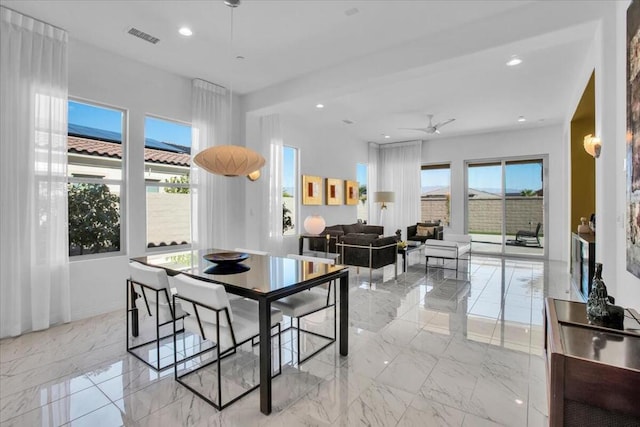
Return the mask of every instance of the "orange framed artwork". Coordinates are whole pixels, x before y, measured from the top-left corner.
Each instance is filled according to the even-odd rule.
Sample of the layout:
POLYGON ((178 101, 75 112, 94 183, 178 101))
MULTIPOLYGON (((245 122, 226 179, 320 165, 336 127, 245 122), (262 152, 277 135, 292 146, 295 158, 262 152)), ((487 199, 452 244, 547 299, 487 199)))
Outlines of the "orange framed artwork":
POLYGON ((359 197, 358 188, 358 183, 355 181, 345 180, 345 205, 357 205, 359 197))
POLYGON ((322 205, 322 178, 317 176, 303 175, 302 178, 303 205, 322 205))
POLYGON ((343 205, 343 180, 338 179, 326 178, 326 205, 343 205))

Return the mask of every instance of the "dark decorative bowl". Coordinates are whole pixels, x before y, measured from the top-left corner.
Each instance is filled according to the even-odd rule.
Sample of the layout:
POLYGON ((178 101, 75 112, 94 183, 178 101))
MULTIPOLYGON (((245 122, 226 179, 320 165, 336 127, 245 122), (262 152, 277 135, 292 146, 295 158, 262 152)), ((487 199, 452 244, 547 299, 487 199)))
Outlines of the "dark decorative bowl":
POLYGON ((219 252, 205 255, 202 257, 206 260, 212 262, 221 266, 224 265, 230 265, 238 263, 249 258, 249 254, 245 253, 237 252, 219 252))
POLYGON ((237 263, 233 263, 231 264, 225 264, 215 265, 211 266, 204 270, 204 273, 208 274, 217 275, 226 275, 237 274, 245 272, 250 270, 250 267, 243 264, 237 263))

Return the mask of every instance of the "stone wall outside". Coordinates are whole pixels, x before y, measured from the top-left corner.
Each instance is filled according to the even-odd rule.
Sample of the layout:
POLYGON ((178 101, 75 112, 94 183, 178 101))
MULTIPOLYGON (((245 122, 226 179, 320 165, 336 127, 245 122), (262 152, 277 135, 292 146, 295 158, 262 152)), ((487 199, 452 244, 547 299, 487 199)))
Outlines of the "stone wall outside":
MULTIPOLYGON (((543 197, 539 196, 530 197, 518 196, 511 196, 506 198, 507 220, 506 228, 507 234, 514 235, 519 230, 529 230, 534 231, 538 222, 543 223, 543 197)), ((478 197, 470 199, 468 203, 469 215, 469 232, 481 234, 485 233, 500 234, 502 227, 502 201, 498 198, 484 198, 478 197)), ((423 220, 448 218, 448 201, 444 198, 421 199, 421 212, 423 220)))
POLYGON ((168 246, 172 241, 179 244, 184 241, 190 242, 190 226, 191 222, 190 213, 190 194, 174 193, 165 193, 161 188, 160 192, 154 193, 146 193, 147 199, 147 243, 152 243, 157 246, 164 241, 168 246))

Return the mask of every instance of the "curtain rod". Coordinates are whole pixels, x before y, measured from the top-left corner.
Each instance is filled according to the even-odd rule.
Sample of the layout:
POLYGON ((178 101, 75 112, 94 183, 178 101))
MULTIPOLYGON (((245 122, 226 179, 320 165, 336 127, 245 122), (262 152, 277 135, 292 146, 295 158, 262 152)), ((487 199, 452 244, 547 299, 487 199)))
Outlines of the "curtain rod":
POLYGON ((223 89, 228 90, 226 87, 212 82, 199 78, 193 78, 193 80, 198 81, 204 82, 208 84, 210 84, 219 88, 223 89))
POLYGON ((52 27, 59 30, 63 31, 68 34, 67 30, 61 27, 52 24, 43 20, 39 19, 27 14, 17 11, 14 9, 4 6, 0 6, 1 9, 6 9, 10 11, 21 15, 31 19, 35 21, 39 22, 52 27))

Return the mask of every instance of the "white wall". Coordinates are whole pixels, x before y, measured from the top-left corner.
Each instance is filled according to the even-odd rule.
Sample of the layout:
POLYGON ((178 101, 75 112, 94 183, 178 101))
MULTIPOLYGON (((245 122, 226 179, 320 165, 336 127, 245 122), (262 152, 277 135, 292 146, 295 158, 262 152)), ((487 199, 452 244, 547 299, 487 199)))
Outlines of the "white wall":
POLYGON ((472 160, 497 159, 509 157, 530 156, 548 156, 548 163, 544 176, 549 214, 545 232, 545 240, 549 259, 567 261, 569 256, 568 235, 568 226, 564 214, 568 208, 567 197, 568 169, 561 124, 547 127, 446 138, 440 138, 423 142, 422 159, 423 164, 451 163, 451 230, 455 233, 463 233, 465 228, 465 161, 472 160))
MULTIPOLYGON (((318 214, 323 216, 327 225, 353 223, 357 221, 357 206, 353 205, 329 206, 325 205, 313 206, 301 205, 301 175, 315 175, 324 178, 336 178, 356 181, 357 163, 368 163, 368 144, 351 138, 345 133, 310 127, 296 117, 285 115, 280 115, 281 128, 284 145, 298 148, 299 167, 297 195, 299 208, 297 217, 294 221, 297 227, 296 235, 285 237, 281 254, 298 253, 298 234, 303 232, 302 224, 307 215, 318 214)), ((257 183, 246 183, 246 224, 247 236, 246 247, 258 248, 260 239, 267 234, 266 218, 267 200, 262 196, 268 193, 268 176, 263 176, 257 183)), ((259 146, 259 117, 255 114, 250 114, 247 120, 247 142, 252 141, 252 147, 262 153, 269 164, 269 148, 259 146)), ((323 204, 325 199, 323 193, 323 204)))
POLYGON ((600 158, 596 161, 596 206, 598 230, 603 230, 597 235, 605 238, 598 238, 596 253, 597 261, 603 263, 603 277, 611 295, 615 296, 618 304, 640 310, 640 280, 626 270, 626 243, 627 239, 625 226, 627 219, 626 171, 624 166, 626 157, 626 11, 630 2, 622 1, 603 18, 600 55, 596 63, 596 133, 600 135, 603 141, 603 151, 600 158), (599 82, 602 90, 597 90, 599 82), (600 246, 601 241, 606 244, 600 246))
MULTIPOLYGON (((146 231, 144 167, 144 120, 146 114, 187 122, 191 122, 191 79, 174 75, 99 49, 71 39, 69 51, 69 96, 126 109, 128 114, 126 149, 126 199, 123 207, 126 212, 124 254, 119 256, 106 256, 90 259, 71 258, 70 270, 72 319, 78 319, 125 307, 125 280, 128 274, 127 265, 129 257, 144 255, 146 250, 146 231)), ((242 191, 241 185, 237 191, 242 191)))

